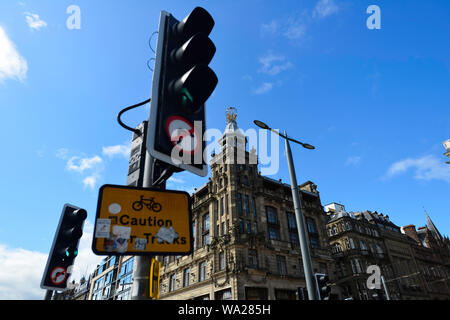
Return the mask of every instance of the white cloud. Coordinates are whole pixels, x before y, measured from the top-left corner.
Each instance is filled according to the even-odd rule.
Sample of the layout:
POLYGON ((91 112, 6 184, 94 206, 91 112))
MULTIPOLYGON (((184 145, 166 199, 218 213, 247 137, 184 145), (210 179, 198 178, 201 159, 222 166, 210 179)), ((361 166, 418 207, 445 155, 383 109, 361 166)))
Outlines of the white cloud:
POLYGON ((259 72, 273 76, 293 67, 293 65, 291 62, 287 61, 285 57, 281 55, 277 55, 272 53, 269 53, 259 59, 259 61, 262 65, 262 66, 259 71, 259 72))
POLYGON ((258 95, 266 93, 270 91, 273 87, 273 83, 267 82, 265 82, 259 87, 254 90, 253 91, 254 94, 258 95))
POLYGON ((170 178, 166 181, 169 183, 178 184, 182 184, 186 183, 186 181, 182 179, 173 177, 170 178))
POLYGON ((290 19, 283 35, 290 40, 298 40, 302 38, 306 35, 306 24, 303 19, 296 20, 292 19, 290 19))
POLYGON ((47 26, 47 24, 44 20, 40 19, 39 15, 38 14, 34 14, 29 12, 25 12, 26 19, 26 23, 27 21, 29 27, 34 30, 39 30, 39 29, 47 26))
POLYGON ((35 300, 44 298, 45 291, 40 288, 40 284, 47 259, 48 254, 17 248, 12 248, 0 243, 0 300, 35 300))
POLYGON ((26 77, 28 69, 27 61, 22 57, 16 49, 14 44, 9 38, 4 29, 0 25, 0 81, 8 78, 23 81, 26 77))
POLYGON ((82 173, 86 170, 92 168, 98 164, 102 163, 104 161, 99 156, 95 156, 91 158, 84 158, 76 157, 77 156, 70 158, 67 163, 67 169, 70 171, 76 171, 82 173))
POLYGON ((61 159, 66 160, 68 157, 69 150, 66 148, 62 148, 58 149, 56 153, 56 157, 60 158, 61 159))
POLYGON ((335 14, 339 11, 339 7, 335 4, 334 0, 320 0, 316 5, 313 11, 312 17, 317 18, 322 18, 335 14))
POLYGON ((414 169, 414 178, 418 180, 442 180, 450 183, 450 165, 447 164, 442 160, 433 155, 429 155, 418 158, 409 158, 396 162, 390 166, 384 178, 390 178, 396 175, 404 173, 410 169, 414 169))
POLYGON ((279 28, 279 24, 277 21, 273 20, 270 23, 261 25, 261 33, 264 35, 268 34, 273 35, 277 33, 279 28))
POLYGON ((103 155, 105 155, 109 157, 113 157, 117 155, 122 156, 127 159, 129 158, 130 154, 130 150, 131 146, 129 144, 127 145, 120 145, 105 147, 102 148, 103 155))
POLYGON ((346 166, 354 165, 354 166, 359 164, 361 161, 362 157, 360 156, 352 156, 348 158, 347 159, 345 163, 345 167, 346 166))
POLYGON ((99 175, 95 174, 92 175, 84 178, 83 181, 84 188, 88 188, 88 187, 93 190, 94 189, 95 189, 98 179, 100 178, 99 175))
MULTIPOLYGON (((46 291, 40 288, 40 284, 48 257, 48 253, 44 253, 18 248, 12 248, 0 243, 0 300, 43 300, 46 291)), ((94 227, 92 223, 86 221, 82 238, 80 239, 79 254, 75 261, 72 274, 68 281, 74 280, 78 283, 82 276, 91 274, 104 257, 93 255, 91 247, 94 227)))

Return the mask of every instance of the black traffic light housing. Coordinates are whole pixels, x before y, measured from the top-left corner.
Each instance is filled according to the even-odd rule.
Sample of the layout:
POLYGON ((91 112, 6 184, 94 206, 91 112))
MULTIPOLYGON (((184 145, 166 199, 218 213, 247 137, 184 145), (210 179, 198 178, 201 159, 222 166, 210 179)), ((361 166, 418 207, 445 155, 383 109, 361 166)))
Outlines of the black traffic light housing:
POLYGON ((87 213, 85 209, 82 209, 72 205, 66 204, 63 209, 48 258, 41 283, 41 288, 49 290, 62 290, 67 288, 67 281, 72 270, 71 269, 78 254, 78 246, 83 233, 83 228, 84 222, 87 217, 87 213))
POLYGON ((331 289, 330 283, 328 275, 320 273, 315 273, 314 276, 319 300, 328 300, 330 299, 331 289))
POLYGON ((161 12, 159 35, 153 81, 151 109, 147 143, 149 153, 155 158, 183 170, 188 170, 198 175, 207 176, 207 165, 204 160, 203 153, 206 146, 203 138, 206 128, 205 104, 217 85, 218 79, 213 70, 208 66, 215 54, 216 47, 209 37, 215 23, 210 14, 204 8, 197 7, 181 22, 165 11, 161 12))

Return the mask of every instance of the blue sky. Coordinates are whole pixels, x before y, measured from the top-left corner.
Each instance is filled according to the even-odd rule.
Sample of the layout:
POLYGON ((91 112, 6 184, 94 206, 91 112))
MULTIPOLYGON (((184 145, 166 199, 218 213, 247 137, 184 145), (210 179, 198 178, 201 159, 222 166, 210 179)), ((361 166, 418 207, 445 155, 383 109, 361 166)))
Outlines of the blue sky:
MULTIPOLYGON (((146 63, 154 55, 149 46, 150 37, 158 28, 160 10, 167 10, 180 20, 196 6, 204 6, 214 18, 216 25, 210 36, 218 49, 211 65, 220 81, 207 106, 207 127, 223 130, 225 126, 225 109, 233 105, 238 111, 238 124, 243 129, 255 128, 253 120, 258 118, 300 140, 317 146, 314 152, 293 146, 298 182, 312 180, 318 185, 323 205, 333 202, 343 203, 348 211, 375 210, 387 214, 399 226, 414 224, 418 227, 425 224, 424 206, 442 234, 450 234, 449 204, 450 166, 445 164, 443 141, 450 138, 450 29, 448 1, 353 1, 345 0, 277 1, 259 0, 237 1, 112 1, 60 1, 40 0, 36 1, 1 1, 0 6, 0 96, 2 151, 0 162, 1 225, 0 231, 0 297, 41 298, 43 291, 38 288, 31 292, 9 279, 8 270, 44 263, 48 253, 62 207, 66 202, 86 208, 89 216, 79 266, 85 269, 99 259, 89 254, 89 230, 92 234, 99 187, 104 184, 125 184, 128 165, 128 150, 131 134, 116 123, 117 113, 125 107, 150 98, 152 75, 146 63), (381 29, 368 30, 366 9, 375 3, 381 9, 381 29), (75 3, 80 9, 80 29, 67 29, 67 8, 75 3)), ((186 172, 175 175, 167 187, 191 191, 208 180, 186 172)), ((148 118, 149 108, 145 107, 126 113, 122 119, 129 125, 136 125, 148 118)), ((289 181, 283 146, 280 141, 280 170, 271 178, 289 181)), ((39 281, 43 270, 36 270, 33 279, 39 281)), ((150 42, 156 47, 156 36, 150 42)))

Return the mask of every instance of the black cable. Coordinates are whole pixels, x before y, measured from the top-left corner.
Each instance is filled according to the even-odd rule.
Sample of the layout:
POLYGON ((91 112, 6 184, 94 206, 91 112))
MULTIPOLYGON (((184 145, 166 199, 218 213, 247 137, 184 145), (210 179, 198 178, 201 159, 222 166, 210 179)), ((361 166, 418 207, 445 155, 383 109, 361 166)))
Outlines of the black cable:
POLYGON ((149 39, 149 46, 152 52, 155 53, 156 53, 152 47, 151 43, 151 39, 152 40, 154 35, 159 33, 160 32, 157 31, 153 32, 149 39))
POLYGON ((135 133, 140 136, 142 134, 140 130, 133 128, 130 127, 124 124, 120 119, 122 114, 132 109, 139 107, 148 103, 151 101, 151 98, 132 106, 126 108, 119 112, 117 119, 120 125, 127 130, 131 131, 135 133))

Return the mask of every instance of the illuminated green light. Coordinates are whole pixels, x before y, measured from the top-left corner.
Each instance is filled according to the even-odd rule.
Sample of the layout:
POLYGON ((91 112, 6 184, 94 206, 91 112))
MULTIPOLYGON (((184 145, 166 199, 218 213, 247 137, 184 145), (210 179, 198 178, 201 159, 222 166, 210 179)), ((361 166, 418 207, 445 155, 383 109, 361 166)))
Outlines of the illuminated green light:
POLYGON ((186 106, 188 104, 192 104, 193 102, 193 98, 189 92, 186 88, 184 88, 181 90, 182 96, 182 102, 183 106, 186 106))

